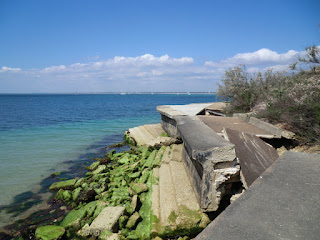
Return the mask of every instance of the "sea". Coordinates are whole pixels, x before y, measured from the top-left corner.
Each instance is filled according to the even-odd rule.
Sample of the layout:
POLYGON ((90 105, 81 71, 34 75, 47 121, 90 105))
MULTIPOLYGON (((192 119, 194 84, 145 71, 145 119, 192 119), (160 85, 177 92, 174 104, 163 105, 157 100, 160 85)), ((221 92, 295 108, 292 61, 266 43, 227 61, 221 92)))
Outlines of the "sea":
MULTIPOLYGON (((104 155, 108 150, 108 146, 123 141, 123 132, 132 127, 147 124, 160 123, 160 115, 156 110, 157 105, 167 105, 212 102, 218 101, 215 94, 126 94, 119 94, 0 94, 0 227, 10 223, 27 213, 31 213, 30 209, 34 205, 40 204, 43 200, 42 196, 49 192, 48 189, 54 180, 52 174, 58 172, 60 180, 83 175, 85 171, 84 166, 91 164, 94 158, 104 155)), ((126 148, 118 148, 118 152, 126 148)))

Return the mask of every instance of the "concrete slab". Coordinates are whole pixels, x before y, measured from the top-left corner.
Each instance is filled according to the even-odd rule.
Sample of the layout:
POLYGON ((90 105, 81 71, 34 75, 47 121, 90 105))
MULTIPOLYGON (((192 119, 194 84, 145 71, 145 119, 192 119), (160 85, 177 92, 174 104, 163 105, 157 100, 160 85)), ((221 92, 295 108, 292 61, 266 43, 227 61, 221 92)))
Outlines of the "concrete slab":
POLYGON ((115 232, 117 227, 118 220, 123 214, 126 208, 122 207, 105 207, 101 212, 94 220, 91 224, 89 228, 90 229, 90 233, 95 236, 99 236, 104 230, 109 230, 107 231, 115 232))
POLYGON ((202 112, 204 112, 204 109, 212 104, 213 103, 196 103, 198 104, 178 105, 167 105, 157 106, 157 110, 161 115, 161 125, 165 132, 171 137, 175 138, 179 137, 179 135, 177 131, 177 122, 176 117, 183 116, 194 116, 202 112))
POLYGON ((225 128, 235 130, 246 133, 252 134, 258 136, 258 137, 273 138, 274 136, 273 134, 255 126, 239 119, 237 118, 226 117, 208 116, 198 116, 202 122, 203 122, 217 133, 221 133, 224 127, 225 128))
POLYGON ((204 108, 207 110, 217 111, 221 112, 226 108, 227 104, 224 102, 215 102, 210 105, 204 108))
POLYGON ((245 187, 248 188, 265 170, 271 166, 278 157, 277 151, 271 146, 267 144, 259 138, 253 135, 229 129, 225 129, 225 134, 229 141, 235 145, 236 156, 239 160, 241 168, 241 175, 242 181, 245 187))
POLYGON ((320 155, 303 153, 286 152, 252 184, 250 188, 213 221, 205 230, 196 237, 197 240, 207 240, 211 239, 220 240, 246 240, 251 239, 268 240, 273 239, 300 240, 302 239, 315 240, 319 239, 320 233, 320 209, 319 205, 320 193, 319 189, 320 183, 320 155))
POLYGON ((223 138, 202 122, 201 122, 197 116, 192 117, 179 117, 178 123, 177 127, 181 138, 184 144, 183 159, 188 170, 195 192, 196 192, 199 204, 202 210, 207 211, 214 211, 218 209, 221 200, 225 191, 224 187, 227 185, 223 183, 231 178, 232 174, 239 174, 240 167, 237 164, 234 145, 223 138), (221 167, 222 162, 226 170, 225 172, 221 167), (234 169, 233 173, 230 168, 234 169))
POLYGON ((172 212, 178 212, 178 206, 176 200, 175 188, 174 187, 170 169, 169 164, 162 164, 159 170, 159 185, 160 207, 160 221, 162 226, 174 226, 175 224, 174 222, 170 221, 169 217, 172 212))

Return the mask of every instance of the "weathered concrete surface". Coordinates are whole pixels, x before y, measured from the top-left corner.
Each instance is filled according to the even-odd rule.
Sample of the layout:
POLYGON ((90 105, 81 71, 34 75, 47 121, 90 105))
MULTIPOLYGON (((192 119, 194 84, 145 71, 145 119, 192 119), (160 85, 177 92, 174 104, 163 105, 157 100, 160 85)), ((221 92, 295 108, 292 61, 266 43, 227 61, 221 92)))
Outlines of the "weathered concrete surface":
POLYGON ((268 240, 273 239, 300 240, 302 239, 315 240, 319 239, 320 233, 320 208, 319 204, 320 194, 320 154, 313 154, 286 152, 269 168, 252 185, 242 196, 233 203, 220 215, 201 233, 195 238, 198 240, 212 239, 217 240, 246 240, 251 239, 268 240))
MULTIPOLYGON (((178 145, 173 145, 171 152, 166 150, 163 159, 167 154, 166 161, 162 161, 159 171, 159 182, 155 181, 152 186, 152 193, 151 197, 152 201, 152 212, 159 220, 159 225, 155 224, 150 232, 156 232, 162 229, 169 229, 173 230, 178 229, 187 229, 191 227, 196 227, 203 219, 205 224, 209 224, 206 222, 207 216, 201 212, 196 195, 193 189, 183 162, 182 159, 182 144, 178 145)), ((154 176, 157 176, 154 168, 154 176)))
POLYGON ((202 122, 201 122, 197 116, 192 117, 179 117, 178 124, 177 126, 180 136, 184 143, 183 159, 187 168, 193 184, 194 190, 197 194, 198 201, 202 210, 207 211, 213 211, 217 210, 225 191, 225 182, 232 178, 234 176, 239 174, 240 168, 237 162, 234 145, 223 138, 202 122))
POLYGON ((225 133, 226 137, 229 141, 235 145, 236 156, 239 160, 241 168, 241 174, 242 182, 247 189, 267 168, 271 166, 278 157, 277 151, 271 146, 267 144, 259 138, 253 135, 229 129, 225 129, 225 133))
POLYGON ((91 224, 89 228, 90 234, 95 235, 93 236, 98 236, 105 230, 112 231, 116 231, 118 220, 123 213, 124 213, 125 209, 124 207, 105 207, 101 212, 94 220, 91 224))
POLYGON ((170 137, 162 136, 163 133, 165 133, 161 126, 161 124, 151 124, 149 125, 145 125, 132 128, 131 127, 127 133, 127 135, 131 138, 133 138, 137 145, 142 146, 147 146, 158 147, 163 145, 167 146, 176 142, 176 139, 174 139, 170 137))
POLYGON ((208 116, 198 116, 202 122, 203 122, 217 133, 221 133, 222 132, 224 128, 226 128, 243 132, 255 135, 259 137, 269 138, 273 138, 273 133, 268 132, 251 124, 248 123, 237 118, 226 117, 208 116))
POLYGON ((249 123, 260 128, 273 134, 275 138, 281 138, 281 135, 282 129, 279 128, 271 124, 260 120, 254 117, 250 117, 249 123))
POLYGON ((180 136, 179 135, 177 131, 177 121, 176 117, 181 116, 194 116, 200 113, 204 113, 205 112, 205 108, 213 104, 214 103, 195 103, 197 104, 179 105, 167 105, 157 106, 157 110, 161 115, 161 123, 162 127, 170 137, 176 138, 180 136))
POLYGON ((223 102, 215 102, 209 106, 205 108, 205 115, 211 115, 222 116, 226 116, 221 112, 223 112, 227 105, 227 103, 223 102))

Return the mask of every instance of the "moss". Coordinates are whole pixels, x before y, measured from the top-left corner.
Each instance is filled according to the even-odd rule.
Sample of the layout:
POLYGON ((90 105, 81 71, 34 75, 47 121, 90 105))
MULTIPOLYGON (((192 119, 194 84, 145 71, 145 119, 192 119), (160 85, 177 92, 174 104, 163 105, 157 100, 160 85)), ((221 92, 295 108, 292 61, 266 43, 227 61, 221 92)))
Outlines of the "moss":
POLYGON ((99 165, 97 169, 92 172, 92 174, 95 174, 93 175, 98 174, 99 174, 103 172, 106 168, 106 166, 104 165, 99 165))
POLYGON ((145 169, 143 172, 143 173, 139 180, 139 183, 145 183, 149 177, 151 171, 145 169))
POLYGON ((169 216, 168 219, 170 223, 175 223, 178 216, 177 215, 175 212, 176 211, 172 211, 169 216))
POLYGON ((148 191, 148 188, 146 184, 142 183, 133 183, 132 185, 131 183, 131 187, 132 191, 136 194, 139 194, 143 192, 148 191))
POLYGON ((128 175, 131 179, 134 179, 139 177, 141 173, 139 172, 134 172, 136 173, 132 173, 128 175))
POLYGON ((163 132, 159 135, 162 137, 169 137, 167 133, 165 132, 163 132))
POLYGON ((129 218, 130 217, 123 215, 125 216, 121 216, 119 219, 119 229, 124 229, 126 225, 129 218))
POLYGON ((72 227, 79 228, 80 226, 80 221, 85 217, 87 213, 87 209, 85 208, 81 208, 77 210, 73 210, 68 213, 65 217, 60 224, 61 226, 65 228, 72 227))
POLYGON ((63 199, 65 202, 69 202, 72 198, 72 194, 71 191, 67 190, 63 191, 62 195, 63 199))
POLYGON ((142 222, 139 223, 136 229, 136 232, 140 240, 141 239, 149 239, 150 237, 151 223, 151 204, 152 206, 151 200, 152 174, 150 174, 146 185, 150 190, 147 192, 145 192, 140 195, 140 199, 142 203, 139 213, 142 218, 142 222))
POLYGON ((50 187, 49 189, 51 190, 66 189, 73 189, 75 184, 77 180, 75 179, 69 179, 71 180, 62 181, 53 183, 50 187))
POLYGON ((160 166, 161 161, 166 148, 165 146, 162 146, 159 150, 157 154, 153 163, 153 167, 160 166))
POLYGON ((90 171, 93 171, 98 168, 98 167, 100 164, 100 162, 99 161, 95 161, 97 162, 93 162, 89 167, 86 168, 90 171))
POLYGON ((129 132, 127 130, 124 134, 124 138, 125 142, 126 142, 130 145, 135 146, 137 145, 134 139, 129 136, 129 132))
POLYGON ((157 150, 153 150, 151 154, 149 156, 144 165, 146 167, 147 167, 151 168, 153 165, 154 160, 158 151, 157 150))
POLYGON ((59 239, 64 235, 65 231, 65 229, 64 228, 60 226, 48 225, 49 226, 44 226, 37 228, 35 233, 36 239, 47 240, 55 240, 59 239))

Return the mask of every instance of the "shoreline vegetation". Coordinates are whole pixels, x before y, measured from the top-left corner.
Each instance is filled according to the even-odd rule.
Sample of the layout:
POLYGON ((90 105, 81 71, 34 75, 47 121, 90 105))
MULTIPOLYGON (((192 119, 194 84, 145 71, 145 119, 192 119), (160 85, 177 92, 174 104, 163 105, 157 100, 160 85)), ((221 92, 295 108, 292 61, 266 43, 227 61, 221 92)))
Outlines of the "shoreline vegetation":
POLYGON ((295 133, 297 137, 298 145, 315 145, 320 144, 320 67, 313 67, 310 71, 302 70, 296 73, 276 72, 270 70, 264 73, 259 72, 255 74, 251 74, 247 71, 245 66, 241 65, 233 68, 226 71, 219 89, 217 96, 224 100, 230 101, 225 112, 226 114, 241 113, 246 113, 276 125, 282 128, 295 133))

